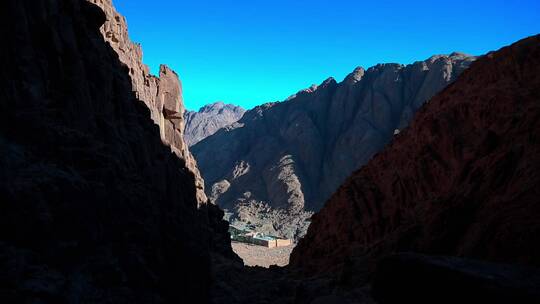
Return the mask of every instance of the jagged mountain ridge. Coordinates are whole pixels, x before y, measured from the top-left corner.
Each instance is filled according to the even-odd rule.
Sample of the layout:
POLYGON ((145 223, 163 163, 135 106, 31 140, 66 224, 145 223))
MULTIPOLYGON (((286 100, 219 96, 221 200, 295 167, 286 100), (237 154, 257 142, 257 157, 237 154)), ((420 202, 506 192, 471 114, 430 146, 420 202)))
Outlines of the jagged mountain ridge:
POLYGON ((400 134, 393 143, 347 180, 315 216, 306 236, 293 251, 290 265, 307 273, 346 273, 353 276, 357 268, 363 269, 367 261, 400 251, 412 251, 435 255, 459 256, 512 264, 540 266, 540 241, 538 233, 540 229, 540 137, 540 34, 483 56, 461 75, 457 81, 437 95, 417 114, 410 127, 400 134))
POLYGON ((241 107, 230 104, 225 104, 222 102, 218 102, 201 107, 198 112, 192 111, 186 111, 184 115, 185 122, 184 138, 188 146, 192 146, 207 137, 214 134, 218 130, 231 124, 239 120, 244 114, 247 111, 241 107))
POLYGON ((450 55, 433 56, 427 60, 408 65, 392 64, 380 64, 369 69, 357 68, 339 84, 331 77, 321 84, 299 92, 284 102, 264 104, 245 113, 242 119, 193 146, 192 150, 204 175, 208 197, 221 206, 232 211, 236 219, 254 224, 262 231, 297 238, 304 234, 312 212, 319 210, 324 202, 353 171, 363 165, 392 139, 396 129, 402 129, 407 125, 418 108, 432 96, 454 80, 475 58, 464 54, 454 53, 450 55))

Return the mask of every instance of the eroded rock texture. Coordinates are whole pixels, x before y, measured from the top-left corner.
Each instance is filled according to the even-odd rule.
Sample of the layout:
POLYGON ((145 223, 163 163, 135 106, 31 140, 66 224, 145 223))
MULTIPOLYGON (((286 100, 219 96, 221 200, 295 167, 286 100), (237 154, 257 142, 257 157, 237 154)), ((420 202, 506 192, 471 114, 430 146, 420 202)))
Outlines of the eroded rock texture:
POLYGON ((315 216, 307 234, 293 252, 290 262, 293 266, 308 273, 321 273, 355 268, 356 262, 398 251, 413 251, 422 253, 461 256, 499 262, 540 266, 540 136, 540 36, 534 36, 482 57, 463 73, 455 83, 433 98, 417 115, 410 126, 394 139, 393 143, 347 180, 315 216))
POLYGON ((129 37, 126 19, 116 11, 111 0, 87 0, 102 8, 106 16, 106 21, 100 29, 105 39, 119 55, 119 60, 127 66, 132 83, 132 88, 137 98, 145 103, 150 110, 152 120, 159 126, 162 141, 169 146, 174 153, 186 161, 186 166, 196 175, 198 203, 206 203, 206 196, 204 190, 204 182, 201 177, 195 160, 189 150, 184 138, 185 121, 184 117, 185 109, 183 102, 181 83, 177 74, 165 65, 160 66, 159 77, 151 75, 148 67, 142 61, 143 53, 140 45, 132 42, 129 37))
MULTIPOLYGON (((196 177, 186 165, 187 157, 179 158, 160 140, 160 133, 180 148, 166 133, 172 130, 176 137, 183 128, 160 128, 149 118, 154 109, 143 95, 146 91, 133 88, 135 67, 123 63, 115 49, 105 42, 99 29, 106 21, 110 23, 110 12, 106 15, 96 6, 83 0, 5 0, 0 3, 0 34, 3 40, 0 49, 0 199, 0 303, 203 303, 209 300, 212 281, 210 250, 217 250, 232 255, 227 234, 227 224, 221 221, 222 212, 212 205, 198 204, 196 177)), ((182 120, 182 107, 176 75, 163 68, 155 101, 162 111, 163 127, 182 120)), ((111 40, 123 41, 124 37, 110 36, 111 40)))
POLYGON ((203 107, 197 112, 193 111, 186 111, 184 116, 186 121, 184 133, 184 138, 188 146, 192 146, 207 137, 214 134, 218 130, 231 124, 239 120, 244 115, 245 111, 243 108, 230 104, 225 104, 222 102, 215 102, 217 103, 210 104, 203 107))
POLYGON ((381 64, 366 70, 358 67, 340 83, 330 78, 318 86, 313 86, 292 96, 286 102, 265 104, 247 112, 242 119, 193 146, 192 150, 204 175, 208 197, 221 206, 233 212, 233 218, 242 222, 250 222, 260 230, 293 238, 300 238, 305 232, 312 212, 320 209, 325 201, 352 172, 362 166, 389 142, 397 131, 405 128, 417 110, 430 98, 454 80, 475 58, 455 53, 450 55, 433 56, 427 60, 408 65, 392 64, 381 64))

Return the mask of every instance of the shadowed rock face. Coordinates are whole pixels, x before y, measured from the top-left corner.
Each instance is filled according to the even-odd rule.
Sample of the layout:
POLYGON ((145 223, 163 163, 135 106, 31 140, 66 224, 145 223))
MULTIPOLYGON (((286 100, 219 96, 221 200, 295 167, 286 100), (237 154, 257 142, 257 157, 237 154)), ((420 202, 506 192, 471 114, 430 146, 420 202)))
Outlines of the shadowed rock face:
POLYGON ((340 83, 330 78, 318 86, 313 86, 292 96, 286 102, 266 104, 249 111, 237 122, 191 147, 206 181, 207 194, 212 201, 233 212, 236 219, 254 224, 262 231, 297 238, 305 233, 311 213, 320 209, 325 201, 352 172, 362 166, 388 143, 397 131, 407 126, 413 115, 427 100, 454 80, 475 58, 455 53, 448 56, 434 56, 426 60, 405 66, 398 64, 381 64, 366 70, 358 67, 340 83))
POLYGON ((368 257, 378 257, 397 251, 413 251, 431 254, 455 255, 499 262, 540 265, 540 203, 540 89, 540 36, 534 36, 482 57, 469 68, 455 83, 433 98, 417 115, 409 128, 396 137, 392 144, 349 178, 328 201, 323 209, 315 216, 306 236, 295 249, 291 257, 291 265, 308 273, 322 273, 329 270, 354 269, 355 261, 361 261, 368 257))
POLYGON ((217 103, 210 104, 203 107, 197 112, 191 111, 186 111, 184 116, 186 121, 184 133, 185 140, 188 146, 192 146, 205 138, 213 134, 220 129, 229 125, 239 120, 244 115, 245 111, 243 108, 229 104, 225 104, 222 102, 215 102, 217 103))
POLYGON ((143 54, 141 45, 131 41, 128 34, 127 20, 117 12, 111 0, 86 0, 102 8, 106 16, 106 20, 100 30, 106 40, 117 53, 121 62, 127 66, 132 85, 132 89, 138 99, 144 102, 150 111, 152 120, 159 126, 162 141, 169 146, 176 155, 186 161, 186 166, 196 175, 197 195, 198 203, 205 203, 207 199, 204 190, 204 182, 200 174, 195 160, 189 151, 184 136, 185 122, 184 118, 185 108, 183 102, 181 83, 176 73, 165 65, 161 65, 159 77, 152 75, 149 70, 148 66, 143 63, 143 54))
POLYGON ((379 262, 373 281, 373 294, 378 303, 382 304, 403 303, 440 303, 444 304, 463 303, 494 303, 498 304, 515 303, 540 303, 540 270, 527 267, 496 264, 461 258, 439 256, 435 257, 409 253, 402 253, 386 257, 379 262))
MULTIPOLYGON (((3 41, 0 53, 0 224, 0 303, 163 303, 204 302, 208 300, 212 283, 210 251, 217 248, 232 255, 227 234, 227 225, 220 220, 223 214, 213 206, 197 201, 196 177, 182 158, 177 157, 161 140, 163 133, 152 119, 147 100, 141 97, 143 92, 133 87, 130 66, 122 63, 114 49, 104 41, 99 29, 108 19, 101 9, 85 1, 71 0, 5 0, 0 5, 0 33, 3 41)), ((158 98, 163 106, 165 120, 174 123, 175 119, 182 119, 182 107, 177 77, 168 70, 162 69, 158 98)))

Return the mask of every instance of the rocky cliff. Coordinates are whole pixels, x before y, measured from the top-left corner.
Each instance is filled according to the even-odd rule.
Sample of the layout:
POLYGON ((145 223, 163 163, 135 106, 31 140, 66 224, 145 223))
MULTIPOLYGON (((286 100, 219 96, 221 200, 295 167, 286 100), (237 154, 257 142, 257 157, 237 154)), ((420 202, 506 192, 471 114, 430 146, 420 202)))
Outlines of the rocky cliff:
POLYGON ((180 141, 171 140, 181 135, 182 107, 176 75, 163 67, 160 80, 148 77, 143 80, 156 82, 155 99, 147 99, 148 88, 137 88, 136 67, 126 63, 114 43, 125 38, 114 36, 108 37, 113 43, 107 44, 99 30, 114 20, 121 23, 122 17, 111 19, 111 10, 106 14, 94 4, 80 0, 7 0, 0 3, 0 66, 0 213, 0 303, 203 303, 208 301, 213 281, 211 251, 217 249, 232 255, 227 234, 227 224, 221 220, 222 213, 213 205, 200 204, 197 198, 196 177, 188 167, 190 161, 180 141), (177 147, 182 159, 170 152, 177 147), (156 117, 161 119, 161 130, 156 124, 156 117), (163 145, 162 137, 172 146, 163 145))
POLYGON ((233 218, 241 222, 253 224, 261 231, 297 238, 304 234, 312 212, 320 209, 325 201, 352 172, 363 165, 409 123, 415 112, 432 96, 454 80, 475 58, 455 53, 450 55, 433 56, 427 60, 408 65, 392 64, 381 64, 368 69, 357 68, 340 83, 331 78, 321 84, 299 92, 284 102, 263 105, 247 112, 242 119, 193 146, 192 150, 198 161, 206 182, 207 194, 212 201, 233 212, 233 218))
POLYGON ((412 251, 430 254, 461 256, 491 261, 539 266, 540 262, 540 173, 540 35, 523 40, 482 57, 460 76, 456 82, 437 95, 419 111, 409 128, 400 133, 389 146, 347 180, 315 216, 306 236, 295 249, 291 257, 291 265, 308 273, 340 272, 349 269, 350 276, 369 258, 376 258, 398 251, 412 251))
POLYGON ((106 20, 100 30, 106 40, 118 54, 121 62, 127 66, 132 83, 132 88, 137 98, 145 103, 150 111, 152 120, 159 126, 162 141, 169 146, 174 153, 186 161, 186 165, 196 176, 198 203, 206 203, 206 196, 204 190, 204 182, 201 177, 195 160, 189 150, 184 138, 185 121, 184 117, 185 109, 182 96, 182 87, 178 75, 164 64, 160 66, 159 77, 152 75, 148 67, 143 62, 143 53, 140 45, 132 42, 129 37, 126 18, 118 13, 110 0, 87 0, 102 8, 106 16, 106 20))
POLYGON ((225 104, 222 102, 215 102, 217 103, 210 104, 203 107, 197 112, 193 111, 186 111, 184 116, 186 123, 185 122, 184 138, 188 146, 192 146, 207 137, 214 134, 218 130, 231 124, 241 119, 245 112, 244 108, 230 104, 225 104))

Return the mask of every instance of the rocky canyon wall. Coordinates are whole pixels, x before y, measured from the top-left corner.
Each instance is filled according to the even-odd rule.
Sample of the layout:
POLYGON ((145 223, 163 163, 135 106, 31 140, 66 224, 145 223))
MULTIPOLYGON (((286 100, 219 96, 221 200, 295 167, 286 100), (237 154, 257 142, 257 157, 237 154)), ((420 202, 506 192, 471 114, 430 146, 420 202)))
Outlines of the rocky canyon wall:
POLYGON ((177 74, 165 65, 160 65, 159 77, 152 75, 148 66, 143 63, 143 53, 141 45, 131 41, 128 34, 128 28, 126 19, 116 11, 111 0, 87 0, 102 8, 106 16, 106 20, 100 30, 106 40, 118 54, 121 62, 127 66, 135 94, 138 99, 144 102, 151 112, 151 119, 159 126, 162 141, 169 146, 174 153, 186 161, 187 167, 196 175, 197 191, 199 203, 206 203, 206 196, 204 190, 204 182, 200 174, 195 160, 189 151, 188 146, 184 138, 185 121, 184 117, 185 109, 183 101, 181 83, 177 74))
POLYGON ((185 145, 181 141, 183 115, 178 78, 164 66, 159 79, 151 77, 140 61, 140 48, 128 43, 122 17, 112 15, 113 9, 100 2, 106 13, 93 4, 82 0, 7 0, 0 3, 0 66, 0 214, 0 303, 204 303, 209 301, 213 280, 211 254, 215 249, 232 256, 226 223, 221 221, 222 213, 212 204, 201 204, 200 187, 185 145), (103 31, 109 42, 104 41, 103 31))

